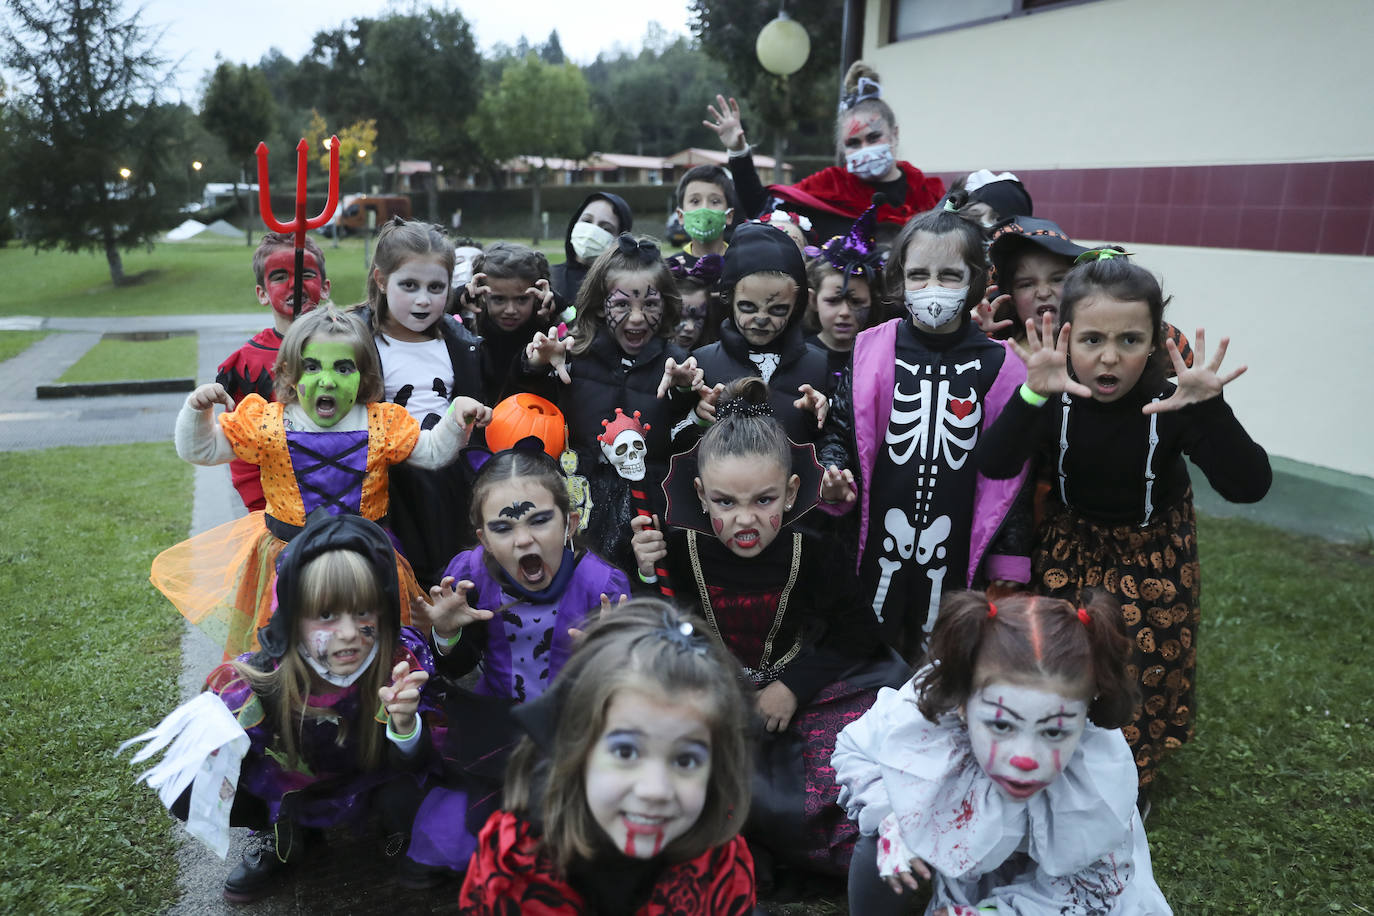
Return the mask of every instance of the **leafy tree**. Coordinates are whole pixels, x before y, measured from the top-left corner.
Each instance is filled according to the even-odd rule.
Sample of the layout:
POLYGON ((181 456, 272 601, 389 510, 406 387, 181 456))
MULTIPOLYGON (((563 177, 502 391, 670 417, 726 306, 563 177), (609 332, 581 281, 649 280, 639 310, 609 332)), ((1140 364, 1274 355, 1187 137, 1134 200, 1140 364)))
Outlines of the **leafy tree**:
MULTIPOLYGON (((252 161, 257 144, 267 137, 273 118, 274 105, 269 85, 261 71, 247 65, 220 61, 210 79, 203 97, 201 119, 207 130, 220 138, 232 160, 237 163, 245 175, 252 175, 255 168, 252 161)), ((252 245, 253 223, 250 217, 245 224, 246 243, 252 245)), ((245 213, 252 217, 252 197, 249 193, 245 213)), ((231 179, 237 197, 237 175, 231 179)))
POLYGON ((539 50, 539 55, 544 62, 555 65, 561 65, 567 61, 556 29, 550 32, 549 37, 546 42, 539 50))
POLYGON ((529 161, 532 190, 532 236, 537 244, 540 233, 541 189, 549 171, 544 162, 550 158, 582 158, 587 152, 586 140, 592 124, 588 86, 580 70, 572 64, 549 65, 532 52, 521 61, 507 65, 499 83, 484 94, 476 112, 477 133, 484 152, 494 160, 509 160, 519 156, 538 157, 529 161))
POLYGON ((158 189, 170 175, 164 138, 173 116, 169 109, 158 104, 158 90, 168 83, 167 63, 152 50, 150 39, 137 14, 120 20, 117 0, 6 0, 11 22, 0 35, 0 58, 24 90, 7 113, 14 141, 4 168, 15 206, 22 211, 26 245, 72 251, 103 250, 115 285, 126 283, 121 251, 151 243, 156 233, 174 224, 180 200, 158 189))
MULTIPOLYGON (((755 43, 760 30, 777 15, 777 5, 770 0, 691 0, 693 31, 705 53, 723 66, 732 84, 738 89, 743 108, 753 111, 773 135, 775 151, 780 157, 790 138, 798 151, 821 154, 834 152, 833 130, 839 90, 840 36, 832 0, 789 0, 787 13, 805 27, 811 40, 810 56, 801 70, 789 77, 778 77, 764 70, 756 58, 755 43)), ((749 138, 756 143, 765 138, 752 131, 749 138)))
POLYGON ((349 177, 355 169, 365 168, 368 164, 366 159, 375 155, 377 134, 376 121, 371 118, 356 122, 336 132, 330 131, 323 117, 312 109, 310 123, 304 135, 312 150, 316 151, 318 165, 327 172, 332 155, 323 142, 336 133, 339 139, 340 183, 349 177), (360 151, 366 155, 359 156, 360 151))
MULTIPOLYGON (((433 8, 417 13, 390 16, 373 22, 367 31, 364 49, 364 79, 378 103, 366 116, 377 118, 377 144, 387 157, 395 160, 405 156, 430 159, 436 167, 462 168, 476 163, 467 121, 478 94, 480 60, 470 26, 459 11, 433 8)), ((430 220, 438 219, 435 173, 427 184, 430 220)))

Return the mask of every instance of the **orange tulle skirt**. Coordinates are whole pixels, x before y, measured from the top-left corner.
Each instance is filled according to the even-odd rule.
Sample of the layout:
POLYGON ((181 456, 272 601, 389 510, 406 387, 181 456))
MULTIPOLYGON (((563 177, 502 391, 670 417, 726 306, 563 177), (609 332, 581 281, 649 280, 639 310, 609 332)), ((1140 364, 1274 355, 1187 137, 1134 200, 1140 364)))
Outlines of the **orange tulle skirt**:
MULTIPOLYGON (((225 660, 260 649, 257 631, 267 624, 275 606, 276 559, 286 544, 267 530, 263 511, 255 511, 244 517, 203 532, 160 553, 153 561, 150 579, 186 619, 224 648, 225 660)), ((396 555, 400 595, 401 625, 410 625, 410 599, 423 593, 406 558, 396 555)))

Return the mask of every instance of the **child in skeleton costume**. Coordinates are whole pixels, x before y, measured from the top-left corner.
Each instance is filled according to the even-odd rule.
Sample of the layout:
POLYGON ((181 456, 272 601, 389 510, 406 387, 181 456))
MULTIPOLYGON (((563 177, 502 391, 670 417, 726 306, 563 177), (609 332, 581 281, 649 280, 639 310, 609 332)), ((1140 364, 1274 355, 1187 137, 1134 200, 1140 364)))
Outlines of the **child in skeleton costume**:
POLYGON ((767 733, 761 736, 751 816, 744 830, 753 848, 766 850, 781 863, 831 874, 845 873, 856 832, 835 803, 836 793, 828 762, 835 734, 869 707, 879 686, 900 684, 911 672, 883 646, 873 617, 864 610, 853 567, 823 539, 795 529, 794 522, 817 502, 823 478, 810 445, 791 444, 771 414, 766 387, 756 377, 733 382, 718 404, 717 420, 693 450, 675 456, 664 489, 667 496, 666 533, 646 518, 636 518, 634 545, 641 580, 657 582, 657 569, 663 568, 678 599, 699 607, 714 633, 742 664, 755 689, 755 703, 767 733))
MULTIPOLYGON (((375 806, 388 833, 408 835, 424 782, 437 773, 437 749, 444 732, 428 682, 434 666, 425 636, 399 622, 400 593, 393 548, 385 532, 366 518, 315 511, 302 531, 280 555, 276 584, 278 608, 259 635, 262 649, 216 667, 207 678, 206 691, 181 709, 195 710, 188 718, 174 712, 152 736, 155 743, 135 760, 161 749, 169 740, 168 723, 183 722, 162 764, 145 776, 195 834, 210 843, 218 832, 220 856, 227 850, 227 826, 247 826, 259 832, 224 884, 224 897, 232 903, 250 902, 275 890, 285 869, 303 859, 309 829, 361 824, 375 806), (241 738, 199 764, 194 737, 218 716, 241 738), (183 791, 197 769, 219 764, 218 754, 237 754, 237 778, 202 787, 199 779, 183 791)), ((420 869, 403 866, 399 877, 406 886, 424 886, 431 879, 420 869)))
MULTIPOLYGON (((215 379, 237 404, 254 392, 270 402, 274 399, 273 371, 283 337, 296 316, 294 306, 294 241, 290 234, 267 233, 259 242, 252 259, 258 302, 273 310, 273 326, 263 329, 221 363, 215 379)), ((302 288, 305 298, 301 311, 308 311, 328 296, 330 285, 325 273, 325 256, 313 240, 306 238, 303 256, 304 270, 302 288)), ((247 509, 253 511, 265 509, 259 467, 236 457, 230 464, 232 482, 247 509)))
POLYGON ((1223 497, 1234 502, 1258 502, 1271 486, 1272 474, 1266 451, 1250 438, 1221 396, 1223 387, 1245 370, 1220 373, 1227 339, 1206 364, 1203 331, 1197 331, 1194 367, 1189 368, 1163 326, 1164 299, 1157 280, 1115 248, 1086 253, 1065 280, 1057 336, 1051 316, 1027 324, 1027 342, 1013 346, 1027 367, 1028 379, 980 444, 975 461, 989 477, 1007 476, 1029 456, 1051 480, 1049 509, 1037 533, 1033 564, 1036 589, 1075 601, 1085 588, 1100 587, 1120 597, 1122 614, 1135 645, 1130 664, 1142 687, 1143 703, 1123 730, 1134 753, 1143 792, 1163 757, 1192 737, 1196 706, 1194 688, 1200 589, 1195 517, 1185 453, 1223 497), (1174 382, 1164 378, 1166 354, 1176 373, 1174 382))
MULTIPOLYGON (((222 464, 236 456, 261 466, 267 509, 196 536, 162 553, 153 563, 152 580, 186 617, 226 645, 226 658, 257 648, 256 631, 267 622, 272 606, 274 563, 283 546, 300 532, 308 514, 321 507, 331 514, 357 514, 377 522, 385 520, 389 508, 388 468, 403 461, 434 469, 455 459, 474 422, 485 423, 491 411, 469 398, 455 398, 441 421, 426 431, 402 406, 382 402, 383 382, 377 354, 366 325, 356 316, 325 305, 296 319, 284 339, 274 374, 278 401, 270 404, 255 394, 236 405, 217 383, 195 389, 178 415, 175 439, 178 455, 196 465, 222 464), (214 404, 226 407, 215 423, 214 404)), ((398 554, 403 622, 409 623, 409 598, 420 593, 409 564, 398 554)))
POLYGON ((591 516, 581 521, 594 550, 614 565, 627 569, 633 566, 627 523, 628 488, 602 450, 603 422, 614 418, 616 407, 641 418, 647 445, 647 465, 644 482, 657 511, 662 511, 660 485, 674 449, 674 427, 683 437, 688 414, 698 402, 701 375, 692 357, 671 342, 681 305, 676 286, 654 240, 623 234, 594 262, 581 287, 571 338, 561 337, 557 328, 535 336, 526 353, 525 372, 556 379, 554 400, 567 418, 569 444, 578 457, 576 474, 589 480, 592 498, 591 516))
MULTIPOLYGON (((835 390, 825 356, 805 343, 802 321, 808 300, 807 271, 800 251, 786 234, 761 223, 748 223, 738 228, 725 255, 719 287, 729 315, 721 324, 718 341, 697 349, 693 354, 704 375, 704 383, 712 388, 740 378, 759 376, 768 385, 773 413, 793 442, 817 442, 826 397, 835 390)), ((709 409, 698 407, 698 426, 709 423, 709 409)))
POLYGON ((834 425, 849 432, 849 450, 822 451, 823 465, 851 470, 858 479, 849 498, 824 508, 837 515, 859 505, 858 565, 867 605, 871 606, 890 645, 911 662, 919 658, 945 590, 990 583, 1006 588, 1029 580, 1029 489, 1023 496, 1024 464, 1004 481, 984 478, 970 458, 983 429, 999 414, 1024 378, 1024 368, 1003 343, 991 341, 970 319, 970 306, 981 301, 987 275, 980 231, 950 209, 929 211, 911 220, 899 234, 887 265, 887 289, 902 290, 909 318, 891 320, 858 335, 852 359, 852 398, 843 385, 830 416, 834 425))
POLYGON ((499 801, 504 760, 516 737, 508 716, 510 706, 539 698, 570 656, 576 631, 601 609, 630 592, 625 574, 592 553, 569 546, 579 518, 570 505, 564 472, 533 435, 494 455, 471 447, 462 460, 481 465, 472 487, 472 522, 481 545, 452 559, 439 586, 430 590, 430 602, 415 599, 415 618, 429 620, 441 675, 457 680, 477 667, 481 673, 472 693, 451 689, 446 706, 452 741, 444 748, 447 776, 426 797, 417 817, 410 857, 421 864, 462 872, 474 850, 477 831, 499 801))
POLYGON ((1170 909, 1154 879, 1143 822, 1136 808, 1134 765, 1119 726, 1129 719, 1138 695, 1126 664, 1130 649, 1114 599, 1100 592, 1088 605, 1022 594, 993 602, 977 591, 947 595, 931 638, 930 663, 899 690, 882 690, 872 708, 840 734, 832 762, 842 801, 862 831, 849 876, 849 912, 871 916, 909 914, 911 894, 923 879, 933 885, 926 916, 978 916, 982 914, 1099 914, 1103 916, 1168 916, 1170 909))

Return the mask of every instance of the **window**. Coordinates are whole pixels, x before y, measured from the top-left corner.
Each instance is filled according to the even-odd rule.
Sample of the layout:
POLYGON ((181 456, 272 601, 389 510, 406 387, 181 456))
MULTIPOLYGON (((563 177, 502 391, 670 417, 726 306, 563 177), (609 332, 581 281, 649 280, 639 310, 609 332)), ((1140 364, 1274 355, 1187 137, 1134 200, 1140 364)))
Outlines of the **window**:
POLYGON ((1092 0, 893 0, 892 10, 891 41, 899 41, 941 31, 976 25, 1073 5, 1092 0))

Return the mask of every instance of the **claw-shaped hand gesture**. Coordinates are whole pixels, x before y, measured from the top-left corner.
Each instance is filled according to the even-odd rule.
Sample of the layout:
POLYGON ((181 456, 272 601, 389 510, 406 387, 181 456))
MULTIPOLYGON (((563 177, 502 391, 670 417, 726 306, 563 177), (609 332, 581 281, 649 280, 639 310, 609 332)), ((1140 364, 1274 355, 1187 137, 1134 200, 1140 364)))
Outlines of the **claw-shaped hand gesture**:
POLYGON ((390 686, 384 686, 379 689, 379 698, 388 713, 392 731, 401 736, 411 735, 414 730, 421 690, 429 678, 429 674, 421 668, 411 672, 407 662, 401 661, 392 669, 390 686))
POLYGON ((710 388, 703 386, 698 389, 700 400, 693 409, 701 419, 713 423, 715 419, 715 408, 720 396, 724 391, 726 387, 719 383, 710 388))
POLYGON ((663 398, 672 387, 687 388, 694 390, 699 390, 704 387, 704 370, 698 367, 695 357, 689 356, 682 364, 678 364, 672 357, 666 359, 663 377, 658 386, 656 394, 656 398, 663 398))
POLYGON ((550 327, 549 332, 537 332, 526 349, 526 356, 531 365, 552 367, 563 384, 571 384, 571 378, 566 368, 567 354, 571 344, 571 338, 560 337, 560 326, 550 327))
POLYGON ((468 606, 466 593, 476 586, 471 580, 464 580, 456 582, 452 576, 445 576, 439 585, 430 588, 429 601, 419 595, 411 600, 412 618, 418 622, 427 621, 438 639, 451 640, 460 629, 476 621, 491 619, 495 615, 492 611, 468 606))
POLYGON ((1038 329, 1034 318, 1026 320, 1027 339, 1024 344, 1013 339, 1008 343, 1027 367, 1027 386, 1035 393, 1043 396, 1066 391, 1072 395, 1087 398, 1093 394, 1089 388, 1071 377, 1068 372, 1068 355, 1071 326, 1067 321, 1060 329, 1056 338, 1053 326, 1054 317, 1047 313, 1042 316, 1041 325, 1038 329))
POLYGON ((1173 365, 1176 377, 1176 390, 1169 398, 1163 401, 1146 404, 1142 410, 1145 415, 1180 409, 1185 406, 1219 396, 1225 386, 1247 371, 1248 367, 1243 365, 1223 376, 1219 371, 1229 345, 1229 338, 1223 338, 1211 360, 1204 365, 1205 355, 1205 329, 1197 328, 1192 346, 1194 353, 1193 367, 1189 367, 1181 354, 1175 341, 1171 338, 1166 341, 1166 349, 1173 365))
POLYGON ((809 384, 802 384, 798 389, 801 396, 792 403, 795 408, 811 413, 817 418, 817 429, 822 428, 829 409, 829 400, 825 394, 815 389, 809 384))
POLYGON ((190 393, 187 398, 187 405, 196 411, 204 411, 212 408, 217 403, 222 405, 226 411, 233 411, 235 404, 232 398, 221 384, 216 382, 199 386, 190 393))
POLYGON ((1011 301, 1010 294, 999 294, 999 289, 995 284, 988 287, 985 295, 981 302, 973 307, 971 312, 974 322, 990 337, 996 332, 1013 326, 1014 320, 1010 318, 995 320, 994 316, 1003 305, 1011 301))
POLYGON ((548 280, 541 278, 531 287, 525 291, 525 295, 531 296, 536 303, 536 315, 542 320, 550 320, 555 306, 555 299, 548 280))
POLYGON ((820 498, 828 504, 852 503, 857 499, 853 473, 848 469, 841 470, 836 465, 830 465, 824 472, 821 483, 820 498))

